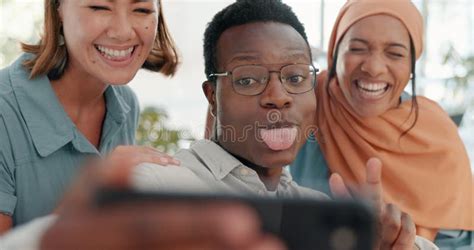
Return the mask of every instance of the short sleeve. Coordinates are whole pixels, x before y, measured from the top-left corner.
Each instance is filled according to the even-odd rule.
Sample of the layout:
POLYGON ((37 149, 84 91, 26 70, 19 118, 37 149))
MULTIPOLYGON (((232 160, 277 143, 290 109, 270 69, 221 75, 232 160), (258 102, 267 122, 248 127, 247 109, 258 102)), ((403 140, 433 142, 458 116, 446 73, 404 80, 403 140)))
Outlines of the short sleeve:
POLYGON ((15 181, 13 167, 6 159, 6 148, 7 148, 5 144, 9 141, 7 136, 3 118, 0 115, 0 178, 0 212, 5 214, 12 215, 15 209, 17 199, 15 195, 15 181))
POLYGON ((14 211, 16 205, 15 186, 14 177, 7 165, 5 161, 3 156, 3 152, 0 152, 0 212, 8 215, 12 215, 14 211))

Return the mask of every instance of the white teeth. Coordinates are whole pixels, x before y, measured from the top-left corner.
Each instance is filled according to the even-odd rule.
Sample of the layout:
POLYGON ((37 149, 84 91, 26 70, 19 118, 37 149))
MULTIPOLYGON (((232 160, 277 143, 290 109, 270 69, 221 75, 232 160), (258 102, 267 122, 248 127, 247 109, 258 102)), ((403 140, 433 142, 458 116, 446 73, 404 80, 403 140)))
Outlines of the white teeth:
POLYGON ((131 47, 125 50, 116 50, 108 48, 99 45, 95 47, 107 57, 110 58, 121 58, 129 56, 132 52, 134 48, 135 47, 131 47))
POLYGON ((364 93, 364 95, 369 96, 376 97, 384 94, 387 89, 388 89, 388 83, 374 83, 361 81, 357 81, 357 86, 360 91, 364 93))
POLYGON ((364 90, 372 92, 378 92, 384 90, 388 85, 388 83, 372 83, 368 82, 358 81, 358 87, 364 90))

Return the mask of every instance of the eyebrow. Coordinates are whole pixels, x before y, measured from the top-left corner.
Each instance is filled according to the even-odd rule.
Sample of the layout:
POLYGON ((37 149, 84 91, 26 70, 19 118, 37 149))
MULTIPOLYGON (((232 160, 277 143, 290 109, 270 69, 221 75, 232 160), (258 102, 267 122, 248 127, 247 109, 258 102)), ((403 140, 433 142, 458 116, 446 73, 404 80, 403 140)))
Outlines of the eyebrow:
MULTIPOLYGON (((403 44, 394 42, 387 43, 388 46, 393 47, 400 47, 407 50, 409 49, 403 44)), ((350 39, 350 42, 359 42, 363 43, 367 45, 369 44, 369 42, 363 39, 359 38, 354 38, 350 39)))

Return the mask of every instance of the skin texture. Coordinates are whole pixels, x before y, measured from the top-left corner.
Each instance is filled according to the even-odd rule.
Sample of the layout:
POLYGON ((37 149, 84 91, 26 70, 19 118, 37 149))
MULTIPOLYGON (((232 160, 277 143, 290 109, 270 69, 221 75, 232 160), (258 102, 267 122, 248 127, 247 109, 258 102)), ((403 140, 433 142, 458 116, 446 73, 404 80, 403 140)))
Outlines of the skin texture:
POLYGON ((402 90, 409 80, 411 71, 410 50, 410 40, 408 32, 404 25, 397 19, 387 15, 374 15, 362 19, 350 27, 341 41, 339 47, 338 61, 336 67, 337 77, 341 88, 347 100, 357 114, 363 117, 372 117, 380 115, 389 109, 397 106, 399 102, 399 98, 402 90), (363 95, 357 87, 356 81, 379 83, 388 83, 388 89, 384 94, 375 98, 371 98, 363 95))
MULTIPOLYGON (((230 77, 219 77, 216 85, 205 81, 203 88, 211 107, 217 119, 217 140, 220 145, 232 154, 237 155, 255 164, 254 168, 268 188, 274 189, 279 181, 282 167, 292 162, 295 158, 299 148, 304 144, 314 121, 316 109, 316 100, 312 90, 302 94, 289 94, 284 88, 277 73, 271 73, 269 83, 262 94, 254 96, 246 96, 236 93, 233 89, 230 77), (262 141, 258 128, 271 126, 278 122, 297 127, 298 133, 295 142, 288 150, 272 150, 262 141)), ((267 66, 271 70, 279 70, 282 66, 295 63, 311 64, 310 52, 307 45, 299 33, 290 26, 284 24, 269 22, 259 22, 237 26, 230 28, 223 33, 217 43, 217 67, 220 72, 230 71, 237 66, 255 64, 267 66)))
POLYGON ((138 1, 123 0, 117 1, 91 0, 62 0, 58 10, 63 24, 64 35, 69 57, 69 64, 65 74, 81 74, 82 80, 86 79, 90 81, 105 84, 124 84, 132 80, 138 70, 143 64, 152 48, 158 20, 158 4, 156 0, 138 1), (117 50, 123 50, 136 46, 131 59, 124 62, 112 62, 103 57, 96 49, 98 45, 117 50))
MULTIPOLYGON (((199 203, 183 202, 157 206, 152 203, 124 204, 103 208, 94 207, 92 194, 100 187, 128 187, 128 179, 134 166, 120 159, 115 158, 96 164, 87 169, 64 201, 59 220, 51 227, 43 238, 41 249, 99 248, 122 249, 285 249, 278 240, 261 232, 254 212, 241 204, 222 202, 199 203)), ((309 127, 314 117, 316 105, 313 91, 300 95, 290 95, 283 88, 276 74, 272 74, 270 83, 260 96, 242 96, 235 93, 225 78, 219 80, 216 86, 206 81, 203 86, 204 91, 219 122, 223 125, 233 125, 238 136, 239 130, 255 121, 266 122, 268 111, 278 111, 284 119, 291 121, 301 128, 309 127)), ((230 70, 233 66, 252 63, 268 64, 273 69, 296 60, 306 63, 310 61, 308 49, 301 37, 290 26, 274 23, 253 23, 235 27, 226 31, 219 42, 218 51, 219 69, 230 70)), ((367 165, 367 190, 365 195, 371 199, 381 219, 377 245, 377 249, 408 249, 413 246, 414 236, 414 225, 410 218, 402 213, 395 207, 385 205, 381 198, 381 161, 372 158, 367 165)), ((237 141, 224 141, 221 130, 218 140, 224 148, 260 166, 256 169, 263 181, 271 188, 274 180, 280 176, 281 168, 294 159, 298 150, 304 141, 304 135, 299 135, 299 140, 291 148, 282 152, 273 152, 255 138, 237 141)), ((337 196, 350 196, 349 192, 339 175, 335 174, 331 178, 331 187, 337 196)), ((248 133, 255 137, 255 131, 251 129, 248 133)))
POLYGON ((131 0, 112 1, 100 0, 61 0, 58 10, 62 23, 62 28, 68 53, 68 64, 63 76, 58 80, 51 83, 60 102, 75 125, 94 146, 99 147, 101 131, 106 111, 103 93, 109 84, 122 85, 128 83, 142 66, 150 52, 156 35, 158 15, 158 2, 154 0, 136 2, 131 0), (116 50, 125 50, 133 47, 134 51, 128 59, 119 61, 107 59, 97 49, 97 45, 116 50))
POLYGON ((0 214, 0 235, 1 235, 12 227, 12 222, 13 224, 12 218, 11 216, 3 214, 0 214))
MULTIPOLYGON (((126 84, 132 79, 144 63, 150 52, 156 35, 158 15, 158 0, 152 0, 141 1, 123 0, 110 1, 104 0, 61 0, 58 12, 62 21, 64 35, 68 53, 68 64, 63 76, 59 79, 52 82, 52 87, 59 101, 74 124, 93 146, 99 149, 103 123, 106 112, 104 94, 105 89, 111 84, 121 85, 126 84), (131 59, 125 62, 111 62, 104 59, 94 46, 99 45, 114 49, 123 49, 136 46, 131 59)), ((127 146, 115 149, 110 155, 110 159, 120 159, 128 164, 137 164, 141 162, 151 162, 164 165, 170 164, 179 166, 179 162, 166 155, 151 148, 135 146, 127 146)), ((12 217, 5 215, 0 215, 0 234, 11 228, 12 224, 12 217)))
POLYGON ((333 173, 329 180, 331 191, 335 197, 352 199, 353 193, 358 197, 364 198, 370 201, 378 217, 377 226, 377 235, 374 249, 379 249, 383 250, 387 249, 418 249, 415 245, 416 229, 414 222, 408 214, 401 211, 397 206, 383 202, 382 196, 383 192, 381 176, 382 174, 382 162, 377 158, 372 158, 368 160, 366 167, 366 175, 367 177, 365 185, 355 188, 348 189, 344 183, 341 176, 337 173, 333 173))

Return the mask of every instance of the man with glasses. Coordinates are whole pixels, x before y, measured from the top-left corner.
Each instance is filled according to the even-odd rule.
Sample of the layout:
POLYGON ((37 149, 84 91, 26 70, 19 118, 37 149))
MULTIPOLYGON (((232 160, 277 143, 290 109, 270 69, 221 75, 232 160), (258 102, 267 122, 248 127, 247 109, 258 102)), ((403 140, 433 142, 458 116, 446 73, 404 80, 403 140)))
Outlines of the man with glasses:
MULTIPOLYGON (((255 20, 251 21, 240 18, 221 20, 224 10, 210 23, 205 34, 205 52, 207 81, 203 82, 203 89, 211 108, 211 113, 215 118, 214 135, 211 140, 201 140, 193 143, 189 149, 179 151, 174 157, 181 161, 181 168, 162 167, 151 164, 143 164, 136 169, 134 176, 134 183, 143 189, 165 191, 189 191, 204 190, 216 192, 220 191, 241 194, 257 194, 263 196, 290 197, 306 197, 321 198, 326 197, 322 193, 298 186, 284 168, 295 159, 297 153, 314 129, 313 123, 316 111, 316 101, 314 91, 317 70, 313 66, 309 46, 303 29, 293 16, 278 16, 268 12, 261 13, 260 17, 265 19, 265 14, 270 21, 255 20)), ((274 4, 267 7, 280 8, 284 5, 274 4)))
MULTIPOLYGON (((317 70, 312 65, 312 59, 304 28, 290 8, 277 0, 240 0, 218 13, 206 29, 204 43, 205 68, 207 79, 203 84, 203 90, 210 105, 210 113, 215 117, 214 134, 211 140, 201 140, 192 144, 190 148, 179 151, 175 156, 181 163, 180 167, 143 164, 135 167, 131 176, 127 169, 109 166, 101 171, 87 175, 77 186, 78 194, 67 197, 64 207, 70 208, 59 217, 44 223, 40 221, 29 230, 8 236, 9 244, 21 242, 27 238, 42 237, 41 244, 42 249, 224 249, 282 249, 280 242, 262 233, 253 217, 243 211, 236 211, 236 205, 224 207, 213 204, 200 204, 157 206, 153 203, 127 204, 120 206, 111 205, 105 210, 98 209, 94 204, 91 193, 99 186, 122 186, 126 183, 139 190, 182 192, 221 192, 233 194, 247 194, 271 197, 328 199, 325 195, 317 191, 297 186, 284 167, 294 160, 298 151, 315 128, 312 124, 316 113, 316 101, 314 91, 317 70), (100 184, 94 183, 93 179, 99 179, 100 184)), ((413 221, 401 219, 401 212, 392 206, 380 215, 387 218, 378 237, 379 242, 395 249, 412 249, 415 237, 413 221)), ((374 199, 380 196, 380 167, 378 172, 368 177, 374 190, 374 199)), ((335 178, 333 182, 336 191, 347 192, 340 179, 335 178)), ((31 244, 39 244, 38 239, 31 244)))

